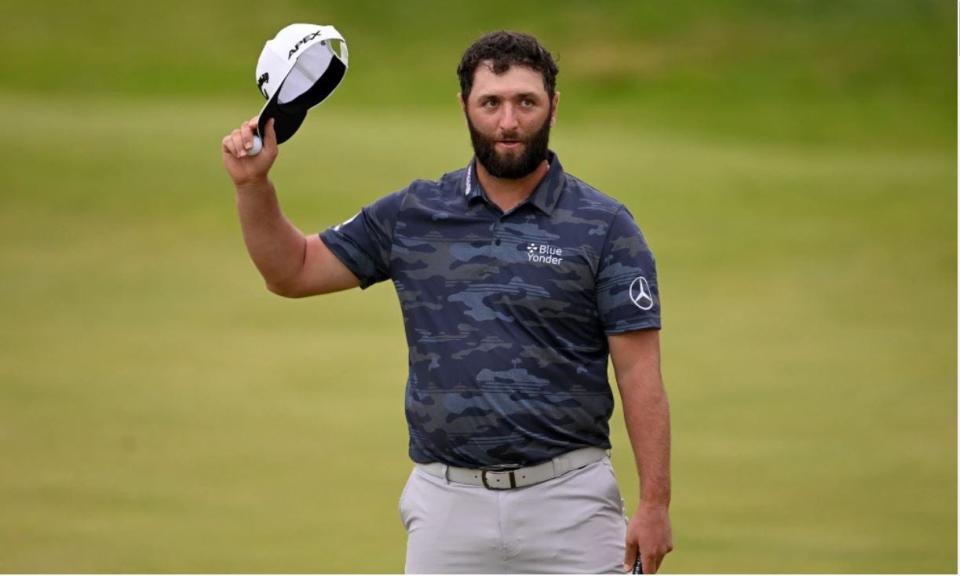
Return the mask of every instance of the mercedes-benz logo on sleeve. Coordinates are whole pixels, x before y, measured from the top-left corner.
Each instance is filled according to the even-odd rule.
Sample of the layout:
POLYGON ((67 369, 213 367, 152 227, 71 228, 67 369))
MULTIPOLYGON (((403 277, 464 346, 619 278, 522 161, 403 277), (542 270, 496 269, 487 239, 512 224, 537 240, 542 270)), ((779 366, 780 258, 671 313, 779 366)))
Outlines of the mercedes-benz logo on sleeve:
POLYGON ((642 276, 638 276, 631 284, 629 288, 629 295, 632 302, 640 309, 646 311, 651 309, 654 305, 654 301, 651 292, 649 284, 646 278, 642 276))

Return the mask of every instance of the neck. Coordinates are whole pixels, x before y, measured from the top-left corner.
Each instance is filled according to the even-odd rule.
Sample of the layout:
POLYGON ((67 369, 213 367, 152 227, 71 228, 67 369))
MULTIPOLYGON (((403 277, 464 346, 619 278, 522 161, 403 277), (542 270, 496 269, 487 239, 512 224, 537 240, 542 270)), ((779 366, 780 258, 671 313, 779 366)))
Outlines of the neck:
POLYGON ((504 212, 508 212, 528 198, 549 170, 549 162, 545 159, 533 172, 519 179, 508 179, 496 177, 489 173, 485 167, 479 161, 475 163, 478 180, 491 201, 495 204, 504 212))

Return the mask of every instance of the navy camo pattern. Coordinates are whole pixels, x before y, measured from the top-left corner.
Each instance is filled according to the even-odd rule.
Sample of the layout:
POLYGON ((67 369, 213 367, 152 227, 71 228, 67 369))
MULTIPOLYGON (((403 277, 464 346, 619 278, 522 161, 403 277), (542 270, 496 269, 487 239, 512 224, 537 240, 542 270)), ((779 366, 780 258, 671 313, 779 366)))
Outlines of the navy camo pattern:
POLYGON ((387 279, 393 280, 402 309, 409 352, 406 410, 412 460, 473 468, 504 467, 534 464, 584 446, 610 448, 608 422, 615 405, 607 377, 607 335, 635 330, 660 328, 660 305, 654 259, 635 221, 624 206, 563 171, 558 159, 551 151, 549 172, 527 201, 505 215, 487 199, 475 175, 474 164, 433 181, 418 181, 362 209, 353 219, 320 233, 323 241, 360 280, 363 288, 387 279))

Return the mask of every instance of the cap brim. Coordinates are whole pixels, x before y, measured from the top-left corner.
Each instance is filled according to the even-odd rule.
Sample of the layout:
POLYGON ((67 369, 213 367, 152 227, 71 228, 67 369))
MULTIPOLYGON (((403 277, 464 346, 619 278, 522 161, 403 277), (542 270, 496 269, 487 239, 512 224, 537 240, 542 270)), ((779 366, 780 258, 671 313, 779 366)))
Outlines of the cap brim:
POLYGON ((258 132, 262 140, 265 136, 265 128, 269 119, 274 118, 274 127, 277 143, 282 143, 292 137, 304 120, 307 112, 306 108, 278 103, 279 90, 264 106, 260 113, 258 121, 258 132))

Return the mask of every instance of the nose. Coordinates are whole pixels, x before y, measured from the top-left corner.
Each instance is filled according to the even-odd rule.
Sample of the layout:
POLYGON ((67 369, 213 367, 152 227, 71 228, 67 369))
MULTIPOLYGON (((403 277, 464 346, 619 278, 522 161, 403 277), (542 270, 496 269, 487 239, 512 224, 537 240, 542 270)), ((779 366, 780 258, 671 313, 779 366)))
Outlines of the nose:
POLYGON ((504 132, 514 132, 519 126, 517 113, 512 103, 508 103, 502 107, 502 112, 499 123, 500 130, 504 132))

